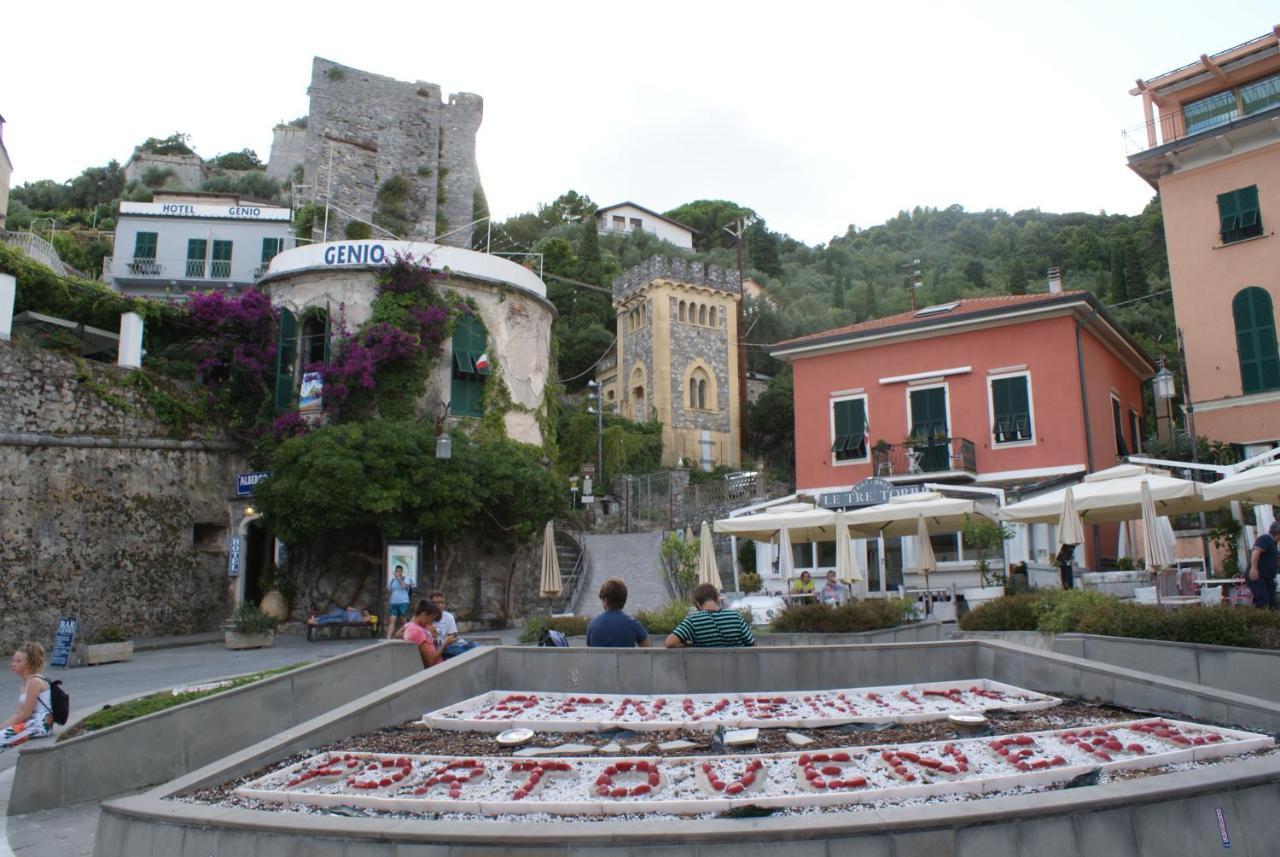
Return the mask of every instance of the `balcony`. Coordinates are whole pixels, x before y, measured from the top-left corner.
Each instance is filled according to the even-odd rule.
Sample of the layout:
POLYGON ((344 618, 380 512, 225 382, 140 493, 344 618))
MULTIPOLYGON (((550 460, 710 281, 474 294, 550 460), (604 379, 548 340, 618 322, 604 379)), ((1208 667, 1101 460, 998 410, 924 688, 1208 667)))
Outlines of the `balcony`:
MULTIPOLYGON (((1275 85, 1251 98, 1234 98, 1231 89, 1214 96, 1184 105, 1181 110, 1162 115, 1158 118, 1122 131, 1126 157, 1134 157, 1172 143, 1195 138, 1201 135, 1216 136, 1232 129, 1270 120, 1280 119, 1280 75, 1276 75, 1275 85)), ((1271 83, 1270 78, 1262 83, 1271 83)))
POLYGON ((158 277, 163 275, 164 267, 153 258, 140 257, 128 260, 125 264, 128 275, 132 277, 158 277))
POLYGON ((924 477, 938 478, 944 476, 976 476, 976 452, 974 443, 970 439, 959 437, 947 437, 925 442, 906 444, 889 444, 871 448, 873 475, 893 481, 911 481, 924 477))

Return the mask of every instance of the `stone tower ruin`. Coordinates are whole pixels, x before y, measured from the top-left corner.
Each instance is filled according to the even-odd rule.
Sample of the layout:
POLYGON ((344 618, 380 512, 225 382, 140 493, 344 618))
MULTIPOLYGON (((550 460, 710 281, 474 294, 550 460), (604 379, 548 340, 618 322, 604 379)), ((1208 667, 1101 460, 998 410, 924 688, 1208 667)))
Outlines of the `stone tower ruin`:
MULTIPOLYGON (((482 195, 475 153, 476 134, 482 120, 483 99, 470 93, 451 94, 445 103, 438 84, 399 81, 316 57, 313 61, 304 166, 305 199, 323 205, 327 198, 330 203, 327 231, 329 241, 362 234, 363 228, 357 221, 364 220, 377 224, 372 237, 388 237, 382 228, 401 238, 438 241, 455 246, 469 246, 476 201, 482 195)), ((314 219, 313 238, 319 241, 324 224, 322 215, 314 219)))

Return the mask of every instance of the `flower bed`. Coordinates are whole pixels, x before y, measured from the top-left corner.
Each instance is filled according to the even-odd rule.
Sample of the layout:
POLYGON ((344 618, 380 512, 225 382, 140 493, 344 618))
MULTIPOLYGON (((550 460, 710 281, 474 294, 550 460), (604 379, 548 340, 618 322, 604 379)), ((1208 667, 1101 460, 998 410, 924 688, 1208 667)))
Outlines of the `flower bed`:
POLYGON ((1092 770, 1133 770, 1202 761, 1275 747, 1269 736, 1157 718, 1075 728, 970 739, 796 753, 663 758, 645 757, 611 759, 420 756, 351 752, 323 752, 260 777, 236 789, 241 798, 314 807, 348 806, 378 811, 416 814, 448 812, 488 815, 527 813, 578 816, 643 813, 694 814, 725 811, 750 804, 763 807, 831 806, 882 801, 902 801, 948 794, 976 795, 1063 783, 1092 770))
POLYGON ((759 694, 707 694, 660 696, 637 696, 493 691, 424 715, 423 723, 439 729, 494 732, 520 725, 546 732, 583 732, 622 727, 637 731, 655 731, 679 728, 713 731, 720 727, 814 728, 852 723, 910 722, 943 718, 953 714, 982 712, 989 709, 1030 710, 1052 707, 1060 702, 1056 698, 984 679, 886 687, 759 694))

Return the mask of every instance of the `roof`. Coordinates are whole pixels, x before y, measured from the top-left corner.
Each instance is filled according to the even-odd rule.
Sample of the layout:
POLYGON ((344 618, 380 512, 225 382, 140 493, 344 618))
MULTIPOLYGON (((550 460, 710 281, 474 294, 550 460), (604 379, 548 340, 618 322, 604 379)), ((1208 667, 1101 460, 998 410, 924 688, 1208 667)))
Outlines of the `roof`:
POLYGON ((899 333, 920 332, 935 327, 952 327, 957 320, 997 319, 1004 315, 1019 316, 1028 311, 1084 303, 1091 307, 1132 351, 1154 371, 1154 363, 1133 338, 1089 291, 1082 290, 1021 295, 1002 295, 963 299, 939 306, 935 312, 922 315, 929 307, 901 313, 791 339, 776 344, 770 352, 775 358, 788 351, 807 350, 812 347, 851 345, 861 340, 899 333))
POLYGON ((596 212, 597 216, 608 211, 625 206, 630 206, 660 219, 696 234, 697 230, 690 226, 675 220, 631 201, 624 201, 613 205, 599 207, 596 212))
POLYGON ((1176 84, 1197 76, 1213 74, 1213 69, 1236 64, 1243 60, 1251 61, 1258 58, 1260 53, 1274 55, 1276 46, 1280 41, 1280 25, 1276 25, 1272 31, 1238 45, 1212 55, 1203 55, 1198 59, 1188 64, 1145 80, 1139 80, 1136 87, 1129 92, 1133 95, 1140 95, 1145 89, 1159 90, 1176 84))

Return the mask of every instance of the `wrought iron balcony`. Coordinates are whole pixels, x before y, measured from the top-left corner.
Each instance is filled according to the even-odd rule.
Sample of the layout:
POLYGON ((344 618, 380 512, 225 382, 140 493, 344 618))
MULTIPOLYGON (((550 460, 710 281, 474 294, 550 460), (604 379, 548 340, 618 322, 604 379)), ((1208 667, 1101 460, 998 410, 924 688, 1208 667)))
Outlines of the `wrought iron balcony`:
POLYGON ((143 277, 158 277, 162 275, 164 267, 153 258, 136 257, 125 263, 130 276, 143 277))
POLYGON ((953 473, 976 474, 976 453, 974 444, 970 439, 959 437, 945 437, 914 443, 888 444, 872 447, 871 454, 874 475, 879 477, 936 475, 943 473, 953 473))

